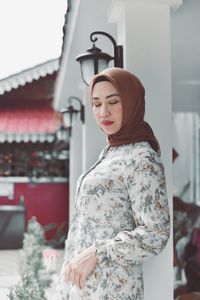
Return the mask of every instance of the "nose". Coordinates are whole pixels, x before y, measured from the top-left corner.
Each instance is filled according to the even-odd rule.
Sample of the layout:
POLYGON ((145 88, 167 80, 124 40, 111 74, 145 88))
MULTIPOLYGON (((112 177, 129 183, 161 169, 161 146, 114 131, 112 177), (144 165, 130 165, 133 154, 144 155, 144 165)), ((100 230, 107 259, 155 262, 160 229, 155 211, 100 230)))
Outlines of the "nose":
POLYGON ((110 111, 109 111, 107 106, 106 105, 102 105, 101 107, 100 116, 104 118, 105 117, 107 117, 111 115, 110 111))

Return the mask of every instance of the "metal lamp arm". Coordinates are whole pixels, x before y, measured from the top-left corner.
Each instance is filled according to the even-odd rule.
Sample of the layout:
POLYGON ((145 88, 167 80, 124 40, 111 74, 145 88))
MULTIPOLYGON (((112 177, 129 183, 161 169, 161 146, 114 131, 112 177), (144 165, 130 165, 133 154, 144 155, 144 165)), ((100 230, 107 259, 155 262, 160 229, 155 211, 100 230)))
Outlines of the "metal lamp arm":
POLYGON ((97 37, 95 38, 92 36, 97 35, 101 35, 105 36, 112 42, 114 49, 114 65, 115 67, 119 67, 123 68, 123 50, 122 46, 118 46, 114 38, 109 34, 105 32, 101 31, 95 31, 90 34, 90 38, 91 42, 95 43, 98 39, 97 37))
POLYGON ((81 107, 82 103, 81 101, 78 97, 74 96, 70 96, 68 99, 69 104, 71 105, 72 103, 73 98, 74 99, 78 101, 81 107))
POLYGON ((109 34, 105 32, 101 31, 94 31, 96 32, 92 32, 90 35, 90 40, 94 43, 98 40, 97 36, 96 38, 92 37, 95 35, 103 35, 109 38, 113 44, 114 48, 114 52, 115 50, 115 49, 117 46, 115 39, 109 34))
POLYGON ((82 102, 78 97, 74 96, 70 96, 68 99, 69 104, 72 105, 72 101, 73 99, 78 101, 80 105, 80 118, 83 123, 85 122, 85 113, 84 104, 83 106, 82 102))

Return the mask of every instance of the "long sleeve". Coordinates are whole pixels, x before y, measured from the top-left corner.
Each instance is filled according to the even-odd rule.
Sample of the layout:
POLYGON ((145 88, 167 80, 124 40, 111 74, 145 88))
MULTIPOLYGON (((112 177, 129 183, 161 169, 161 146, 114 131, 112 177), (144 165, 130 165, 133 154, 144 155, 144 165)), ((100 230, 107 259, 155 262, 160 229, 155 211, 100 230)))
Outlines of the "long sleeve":
POLYGON ((112 261, 119 264, 125 265, 142 263, 151 257, 160 253, 163 249, 168 241, 170 229, 170 221, 166 188, 164 169, 159 157, 155 155, 148 156, 143 156, 138 162, 129 164, 126 169, 125 176, 125 182, 129 197, 126 201, 131 201, 132 212, 135 225, 134 229, 130 231, 122 231, 117 234, 115 238, 106 240, 95 240, 96 254, 99 261, 99 266, 103 265, 106 260, 112 261))

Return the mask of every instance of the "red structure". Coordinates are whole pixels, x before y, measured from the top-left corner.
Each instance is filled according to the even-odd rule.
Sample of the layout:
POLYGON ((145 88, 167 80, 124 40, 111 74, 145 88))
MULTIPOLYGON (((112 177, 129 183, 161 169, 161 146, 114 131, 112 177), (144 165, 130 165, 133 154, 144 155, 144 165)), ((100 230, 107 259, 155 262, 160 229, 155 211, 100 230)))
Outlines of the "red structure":
POLYGON ((68 184, 65 182, 51 183, 53 182, 45 183, 41 183, 37 182, 33 183, 28 182, 26 183, 20 183, 14 182, 14 195, 13 200, 9 200, 6 196, 0 198, 0 205, 21 205, 20 201, 24 201, 25 211, 25 228, 29 220, 34 216, 36 216, 38 222, 45 228, 49 228, 45 234, 46 239, 49 240, 55 238, 60 227, 63 233, 67 231, 68 225, 68 184))
MULTIPOLYGON (((56 246, 60 246, 59 243, 67 233, 68 223, 68 179, 69 173, 68 169, 69 143, 67 132, 63 130, 62 121, 62 116, 59 112, 55 112, 52 106, 53 95, 59 63, 59 60, 53 60, 0 81, 0 172, 0 199, 1 213, 3 213, 3 207, 12 205, 15 206, 24 205, 25 211, 25 228, 31 217, 35 216, 40 224, 44 227, 46 240, 56 246)), ((0 227, 5 225, 0 223, 0 227)))
POLYGON ((30 102, 25 104, 20 102, 19 101, 18 105, 10 104, 9 106, 1 107, 0 116, 0 132, 4 132, 8 134, 13 134, 17 135, 12 140, 16 142, 17 136, 22 135, 26 136, 28 134, 54 134, 59 128, 62 122, 60 114, 56 113, 49 105, 49 103, 35 104, 30 102))

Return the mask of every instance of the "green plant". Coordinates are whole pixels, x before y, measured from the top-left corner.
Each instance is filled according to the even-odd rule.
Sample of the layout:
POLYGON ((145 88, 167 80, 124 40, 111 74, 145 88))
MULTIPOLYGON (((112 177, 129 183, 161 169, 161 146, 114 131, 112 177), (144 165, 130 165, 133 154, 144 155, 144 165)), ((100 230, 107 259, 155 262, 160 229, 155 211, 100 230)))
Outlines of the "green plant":
POLYGON ((36 279, 33 272, 28 272, 24 274, 23 273, 22 278, 18 285, 15 286, 10 289, 9 295, 8 295, 10 300, 44 300, 45 298, 44 290, 41 284, 37 278, 36 279))
POLYGON ((44 231, 41 225, 37 222, 36 218, 32 218, 28 224, 27 231, 24 235, 23 244, 23 248, 21 251, 21 279, 19 283, 15 286, 11 288, 8 295, 10 300, 45 300, 45 288, 49 287, 51 283, 50 274, 45 274, 45 268, 43 260, 43 255, 44 235, 44 231))

